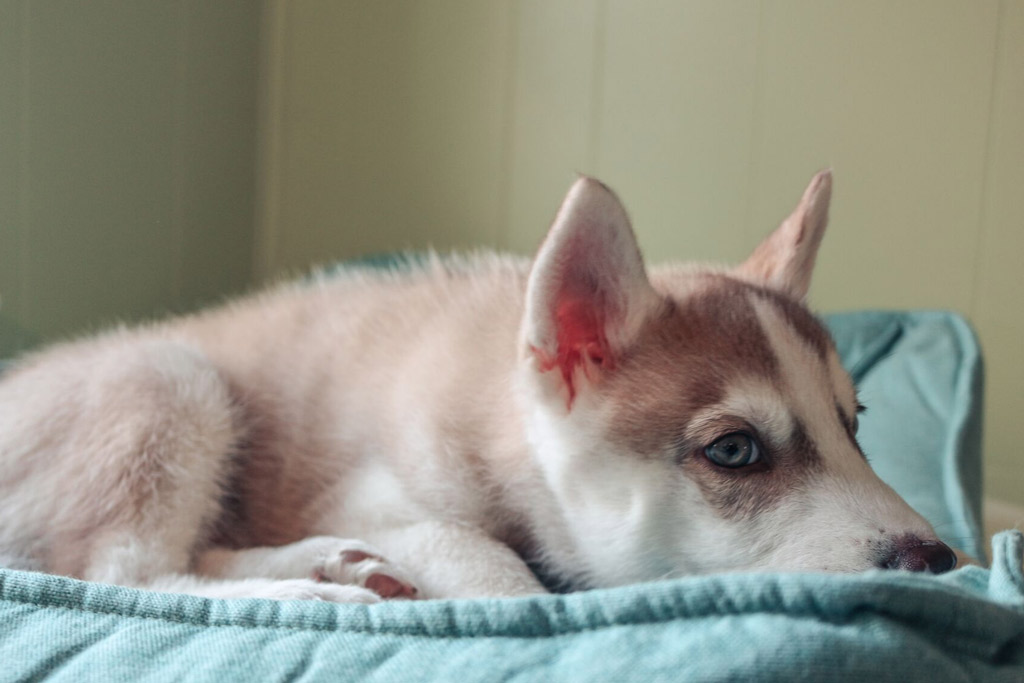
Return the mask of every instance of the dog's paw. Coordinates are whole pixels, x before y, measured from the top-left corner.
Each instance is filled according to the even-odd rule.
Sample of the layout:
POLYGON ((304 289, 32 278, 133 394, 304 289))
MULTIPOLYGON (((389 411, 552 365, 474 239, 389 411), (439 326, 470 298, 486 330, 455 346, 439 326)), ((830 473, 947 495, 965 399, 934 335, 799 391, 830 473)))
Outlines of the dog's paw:
POLYGON ((417 596, 418 590, 406 574, 383 558, 380 553, 368 545, 358 541, 343 539, 331 539, 333 545, 313 572, 312 579, 323 584, 332 583, 358 586, 369 590, 382 598, 391 599, 413 599, 417 596))
POLYGON ((354 585, 341 585, 333 583, 324 583, 307 579, 293 579, 276 581, 256 591, 253 597, 258 597, 266 599, 283 600, 323 601, 327 602, 355 604, 373 604, 379 602, 383 599, 379 594, 370 589, 354 585))
POLYGON ((287 601, 294 600, 342 603, 373 604, 384 599, 372 590, 360 586, 318 582, 309 578, 297 579, 275 579, 257 578, 220 580, 192 575, 165 575, 148 582, 142 587, 162 592, 181 593, 216 599, 233 599, 256 598, 287 601))

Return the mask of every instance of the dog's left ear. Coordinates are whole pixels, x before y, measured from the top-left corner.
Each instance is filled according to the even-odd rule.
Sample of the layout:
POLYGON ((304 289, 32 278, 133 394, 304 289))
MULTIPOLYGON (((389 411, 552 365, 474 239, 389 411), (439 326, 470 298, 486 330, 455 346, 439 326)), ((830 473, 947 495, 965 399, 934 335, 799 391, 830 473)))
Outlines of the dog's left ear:
POLYGON ((660 300, 647 278, 639 249, 624 208, 611 190, 593 178, 581 177, 570 189, 534 261, 527 285, 524 316, 521 331, 522 354, 535 369, 556 384, 569 407, 584 383, 597 380, 600 374, 614 368, 621 354, 633 340, 640 326, 660 300))
POLYGON ((809 288, 815 259, 827 224, 832 182, 831 170, 825 170, 814 176, 794 211, 779 227, 760 244, 749 258, 737 268, 737 272, 746 277, 760 281, 799 300, 805 299, 809 288))

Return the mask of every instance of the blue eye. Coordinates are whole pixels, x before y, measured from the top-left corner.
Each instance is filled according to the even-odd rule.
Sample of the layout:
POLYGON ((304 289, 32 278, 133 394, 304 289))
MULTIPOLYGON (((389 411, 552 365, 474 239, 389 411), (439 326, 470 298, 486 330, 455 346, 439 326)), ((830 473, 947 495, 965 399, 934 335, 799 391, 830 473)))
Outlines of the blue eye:
POLYGON ((729 468, 741 468, 755 463, 761 460, 761 452, 755 440, 748 434, 741 432, 736 432, 724 436, 708 446, 704 450, 706 457, 713 463, 719 466, 729 468))

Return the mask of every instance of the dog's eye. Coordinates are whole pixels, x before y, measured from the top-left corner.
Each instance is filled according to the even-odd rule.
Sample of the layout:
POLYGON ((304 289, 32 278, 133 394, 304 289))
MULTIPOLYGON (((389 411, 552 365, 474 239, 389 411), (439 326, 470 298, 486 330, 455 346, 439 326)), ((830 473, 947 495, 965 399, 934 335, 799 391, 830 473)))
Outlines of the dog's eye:
POLYGON ((857 435, 859 428, 859 415, 864 413, 868 409, 864 405, 859 402, 857 403, 856 412, 853 422, 853 433, 857 435))
POLYGON ((737 468, 747 466, 758 462, 761 458, 761 452, 755 440, 748 434, 741 432, 734 432, 719 439, 705 448, 705 455, 711 462, 719 466, 729 468, 737 468))

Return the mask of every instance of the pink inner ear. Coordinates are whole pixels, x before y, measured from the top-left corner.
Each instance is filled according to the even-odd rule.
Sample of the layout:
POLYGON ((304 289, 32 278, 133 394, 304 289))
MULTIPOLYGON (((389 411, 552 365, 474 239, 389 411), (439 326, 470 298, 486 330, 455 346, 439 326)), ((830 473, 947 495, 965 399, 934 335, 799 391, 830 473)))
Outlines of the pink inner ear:
POLYGON ((568 391, 567 407, 571 409, 577 391, 575 383, 575 371, 581 364, 587 377, 591 379, 589 372, 594 365, 608 370, 613 367, 614 360, 606 337, 603 307, 596 305, 593 299, 562 294, 555 307, 557 353, 555 358, 541 356, 541 371, 547 371, 558 368, 568 391))

